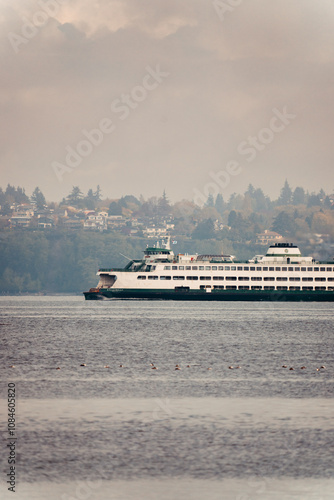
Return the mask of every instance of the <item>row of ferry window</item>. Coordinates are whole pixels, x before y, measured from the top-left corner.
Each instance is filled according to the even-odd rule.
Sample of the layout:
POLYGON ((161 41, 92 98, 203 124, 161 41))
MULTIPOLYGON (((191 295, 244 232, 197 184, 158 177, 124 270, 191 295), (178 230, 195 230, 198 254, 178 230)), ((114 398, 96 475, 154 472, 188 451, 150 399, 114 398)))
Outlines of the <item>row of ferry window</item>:
MULTIPOLYGON (((226 279, 228 281, 250 281, 248 280, 255 281, 290 281, 299 282, 297 281, 309 282, 313 281, 320 282, 324 282, 326 281, 326 277, 315 277, 317 278, 309 277, 302 277, 304 278, 296 277, 262 277, 252 277, 238 276, 240 277, 232 276, 226 276, 225 278, 222 276, 199 276, 201 277, 195 276, 160 276, 160 280, 186 280, 200 280, 204 281, 213 279, 214 280, 222 280, 226 279)), ((159 280, 159 277, 155 275, 149 275, 148 278, 150 280, 159 280)), ((137 279, 145 280, 147 275, 138 275, 137 279)), ((327 280, 333 283, 334 278, 330 277, 327 280)))
MULTIPOLYGON (((213 289, 240 290, 275 290, 304 290, 308 291, 315 290, 326 290, 326 286, 315 286, 314 288, 309 286, 302 286, 304 287, 296 286, 289 286, 291 287, 283 286, 277 286, 275 289, 275 286, 250 286, 252 287, 246 286, 229 286, 227 285, 226 287, 222 286, 214 286, 213 289)), ((201 285, 199 289, 203 289, 207 288, 205 285, 201 285)), ((328 287, 328 290, 334 290, 334 287, 328 287)))
POLYGON ((300 271, 304 272, 309 271, 331 272, 334 268, 330 267, 273 267, 241 266, 168 266, 164 266, 164 270, 210 270, 217 271, 215 270, 236 271, 234 270, 242 271, 284 271, 300 271))

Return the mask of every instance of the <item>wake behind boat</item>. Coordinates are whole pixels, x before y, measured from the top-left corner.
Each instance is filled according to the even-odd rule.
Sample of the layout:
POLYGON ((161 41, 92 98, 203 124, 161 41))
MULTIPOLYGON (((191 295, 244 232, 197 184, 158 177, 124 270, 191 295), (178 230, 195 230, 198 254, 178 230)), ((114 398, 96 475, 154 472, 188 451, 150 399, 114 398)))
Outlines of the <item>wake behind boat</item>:
POLYGON ((317 262, 311 257, 303 257, 298 247, 291 243, 276 243, 270 246, 266 255, 259 255, 246 262, 236 261, 233 255, 204 255, 174 254, 170 247, 170 237, 166 243, 151 247, 147 247, 141 260, 131 260, 124 268, 98 269, 99 282, 96 288, 92 288, 84 294, 86 300, 121 299, 157 299, 190 300, 283 301, 334 301, 334 262, 317 262))

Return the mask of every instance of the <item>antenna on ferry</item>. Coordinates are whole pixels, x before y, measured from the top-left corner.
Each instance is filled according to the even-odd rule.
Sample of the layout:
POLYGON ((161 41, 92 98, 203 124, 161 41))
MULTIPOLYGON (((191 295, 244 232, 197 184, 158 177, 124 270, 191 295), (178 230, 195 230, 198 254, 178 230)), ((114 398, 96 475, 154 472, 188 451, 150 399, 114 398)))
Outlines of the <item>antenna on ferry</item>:
POLYGON ((166 238, 165 247, 165 248, 169 250, 171 249, 170 244, 170 240, 171 238, 169 234, 166 238))
POLYGON ((126 256, 121 253, 119 254, 124 257, 130 261, 134 260, 126 256))

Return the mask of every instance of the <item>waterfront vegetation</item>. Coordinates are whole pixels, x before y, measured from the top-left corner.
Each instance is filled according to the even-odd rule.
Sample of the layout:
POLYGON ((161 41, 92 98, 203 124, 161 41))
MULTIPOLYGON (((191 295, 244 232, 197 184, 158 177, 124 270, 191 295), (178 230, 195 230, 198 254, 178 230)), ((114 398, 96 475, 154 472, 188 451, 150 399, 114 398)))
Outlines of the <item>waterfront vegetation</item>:
POLYGON ((284 239, 298 244, 304 254, 313 254, 317 259, 332 260, 334 253, 334 196, 322 190, 318 193, 307 193, 300 186, 292 190, 286 181, 277 200, 272 200, 260 190, 250 185, 244 194, 234 194, 226 201, 220 193, 217 197, 209 196, 205 205, 200 207, 187 199, 171 204, 165 193, 159 197, 153 197, 147 200, 129 195, 116 199, 103 199, 100 186, 84 195, 76 185, 69 195, 59 203, 47 202, 40 189, 36 188, 29 198, 24 189, 11 186, 0 190, 0 293, 80 293, 97 283, 95 272, 101 267, 123 267, 129 258, 140 258, 147 244, 154 244, 156 240, 148 236, 170 234, 175 244, 172 249, 178 253, 229 253, 242 260, 265 252, 268 245, 259 242, 259 236, 267 230, 278 232, 284 239), (85 228, 84 222, 90 213, 104 213, 104 225, 85 228), (31 212, 23 228, 13 224, 21 217, 14 217, 24 211, 25 205, 31 212), (67 223, 73 221, 77 223, 75 228, 67 223))

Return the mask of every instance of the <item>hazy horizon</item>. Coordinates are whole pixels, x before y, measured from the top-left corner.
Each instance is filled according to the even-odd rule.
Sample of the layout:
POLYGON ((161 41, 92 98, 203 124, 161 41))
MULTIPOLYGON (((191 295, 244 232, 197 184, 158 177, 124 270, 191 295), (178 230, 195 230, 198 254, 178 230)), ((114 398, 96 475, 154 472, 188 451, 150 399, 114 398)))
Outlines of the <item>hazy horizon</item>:
POLYGON ((272 2, 257 0, 251 2, 186 0, 180 4, 174 0, 101 0, 97 2, 70 0, 12 1, 9 5, 0 0, 2 80, 0 94, 1 124, 0 185, 24 186, 29 196, 37 185, 49 201, 57 201, 66 196, 73 186, 79 186, 84 193, 99 184, 104 197, 117 198, 129 194, 146 198, 166 192, 169 200, 194 199, 221 192, 225 200, 234 192, 243 194, 249 184, 261 189, 272 198, 277 198, 286 178, 292 188, 301 186, 310 192, 324 188, 328 194, 333 192, 333 159, 332 134, 334 117, 331 109, 334 77, 334 4, 329 0, 316 3, 310 0, 272 2))
MULTIPOLYGON (((172 204, 184 201, 195 201, 194 198, 186 198, 172 199, 165 190, 162 192, 153 193, 147 197, 143 197, 145 201, 149 200, 150 198, 154 198, 158 199, 162 197, 164 193, 168 201, 172 204)), ((100 201, 109 200, 118 200, 125 196, 135 196, 139 201, 142 195, 137 196, 130 192, 125 193, 118 196, 109 196, 101 190, 100 201)), ((231 193, 231 195, 224 197, 225 192, 219 192, 222 194, 224 202, 228 203, 232 195, 243 196, 248 189, 247 185, 247 189, 231 193)), ((50 199, 46 197, 46 202, 60 204, 62 200, 67 198, 74 186, 59 199, 50 199)), ((272 202, 276 201, 279 198, 283 185, 278 190, 277 196, 270 196, 266 191, 262 191, 264 195, 269 197, 272 202)), ((288 183, 293 194, 295 187, 304 189, 306 195, 319 194, 319 192, 309 192, 302 186, 292 186, 288 183)), ((22 188, 26 194, 30 199, 33 193, 26 190, 25 186, 19 185, 14 186, 14 188, 22 188)), ((324 190, 325 194, 332 197, 334 193, 325 189, 324 190)), ((76 186, 81 190, 83 198, 87 197, 87 192, 80 189, 80 186, 76 186)), ((93 193, 96 191, 97 186, 92 186, 88 189, 92 189, 93 193)), ((40 186, 36 186, 42 193, 44 196, 44 190, 40 186)), ((204 205, 206 202, 198 203, 202 200, 198 199, 197 205, 204 205)), ((7 186, 0 186, 4 193, 6 190, 7 186)), ((256 190, 260 187, 252 185, 254 189, 256 190)), ((214 202, 216 198, 214 195, 214 202)))

